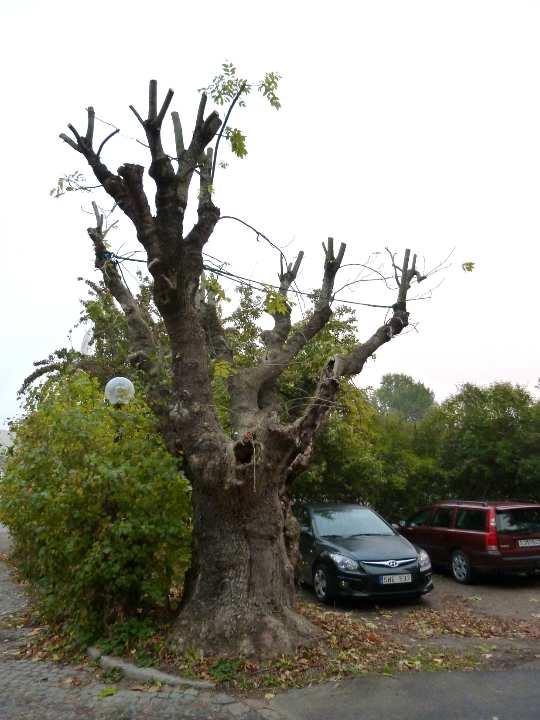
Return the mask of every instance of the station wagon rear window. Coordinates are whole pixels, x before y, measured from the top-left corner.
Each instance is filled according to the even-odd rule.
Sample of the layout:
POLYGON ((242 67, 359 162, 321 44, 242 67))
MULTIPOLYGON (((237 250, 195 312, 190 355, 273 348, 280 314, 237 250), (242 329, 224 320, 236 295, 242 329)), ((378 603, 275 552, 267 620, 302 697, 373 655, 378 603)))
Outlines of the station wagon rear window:
POLYGON ((498 510, 496 513, 496 525, 497 529, 500 534, 540 533, 540 508, 515 508, 506 510, 498 510))

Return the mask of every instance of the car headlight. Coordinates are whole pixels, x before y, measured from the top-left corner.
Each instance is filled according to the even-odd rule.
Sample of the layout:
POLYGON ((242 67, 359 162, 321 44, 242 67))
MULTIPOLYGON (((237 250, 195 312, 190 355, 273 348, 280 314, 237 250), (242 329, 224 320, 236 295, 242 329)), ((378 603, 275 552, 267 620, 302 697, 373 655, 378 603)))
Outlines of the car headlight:
POLYGON ((418 558, 420 571, 425 571, 431 569, 431 563, 430 558, 427 552, 423 549, 419 551, 418 558))
POLYGON ((358 563, 354 560, 338 553, 329 553, 330 558, 334 561, 338 568, 342 570, 351 572, 359 569, 358 563))

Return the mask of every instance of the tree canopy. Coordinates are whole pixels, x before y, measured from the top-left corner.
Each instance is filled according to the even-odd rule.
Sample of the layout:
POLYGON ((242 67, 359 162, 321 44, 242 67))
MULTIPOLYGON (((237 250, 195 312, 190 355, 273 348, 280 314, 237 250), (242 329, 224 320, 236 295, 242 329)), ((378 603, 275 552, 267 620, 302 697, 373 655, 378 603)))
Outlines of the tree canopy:
POLYGON ((379 388, 375 391, 375 398, 381 410, 386 413, 395 412, 404 419, 413 422, 422 419, 434 403, 434 393, 422 383, 405 374, 384 374, 379 388))

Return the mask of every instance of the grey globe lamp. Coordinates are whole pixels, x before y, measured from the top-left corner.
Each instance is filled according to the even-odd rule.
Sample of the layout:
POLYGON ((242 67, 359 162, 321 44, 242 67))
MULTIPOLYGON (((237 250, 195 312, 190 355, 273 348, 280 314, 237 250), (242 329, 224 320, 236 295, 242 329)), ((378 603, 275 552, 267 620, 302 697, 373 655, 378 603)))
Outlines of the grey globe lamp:
POLYGON ((115 377, 108 381, 105 387, 105 398, 112 406, 124 405, 128 404, 133 398, 135 394, 135 389, 133 383, 128 378, 122 377, 115 377))

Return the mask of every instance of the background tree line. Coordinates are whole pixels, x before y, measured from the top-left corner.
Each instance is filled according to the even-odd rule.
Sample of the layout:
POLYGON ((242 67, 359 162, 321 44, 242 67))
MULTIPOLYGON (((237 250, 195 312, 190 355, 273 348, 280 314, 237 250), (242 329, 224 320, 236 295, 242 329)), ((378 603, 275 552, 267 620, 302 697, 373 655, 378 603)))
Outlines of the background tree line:
POLYGON ((433 393, 420 382, 400 373, 383 376, 381 386, 375 390, 352 390, 355 399, 343 411, 335 411, 317 441, 316 460, 298 485, 302 496, 316 500, 366 502, 392 520, 402 519, 421 506, 443 498, 481 499, 490 498, 540 499, 540 404, 522 387, 501 381, 484 388, 467 382, 440 405, 433 402, 433 393))

